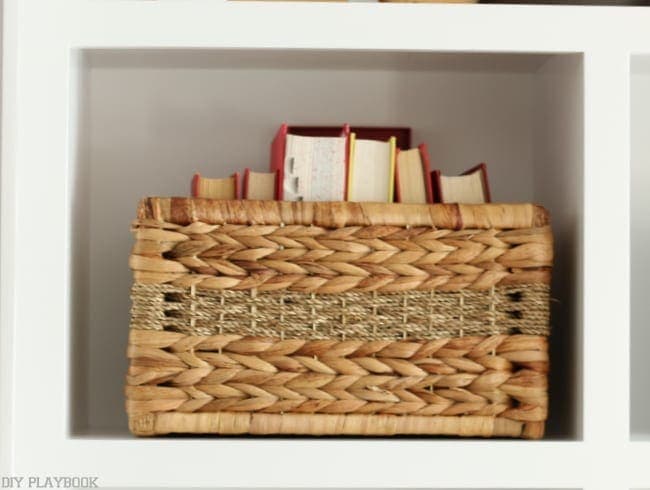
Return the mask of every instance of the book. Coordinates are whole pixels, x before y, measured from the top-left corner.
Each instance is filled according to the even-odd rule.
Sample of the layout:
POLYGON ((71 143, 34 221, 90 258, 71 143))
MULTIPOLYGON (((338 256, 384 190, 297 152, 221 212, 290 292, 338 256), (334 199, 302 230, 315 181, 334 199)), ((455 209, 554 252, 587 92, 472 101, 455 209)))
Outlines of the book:
POLYGON ((274 200, 275 196, 277 172, 272 172, 268 173, 264 172, 253 172, 247 167, 244 172, 243 181, 243 186, 242 199, 265 200, 274 200))
POLYGON ((280 200, 331 201, 344 201, 346 196, 349 143, 349 128, 346 124, 340 131, 339 136, 306 136, 290 134, 288 125, 283 124, 278 131, 271 145, 271 159, 270 170, 277 173, 275 196, 280 200))
MULTIPOLYGON (((402 149, 407 149, 411 148, 411 127, 373 126, 356 126, 350 125, 349 132, 355 133, 357 139, 386 141, 393 135, 396 139, 396 147, 402 149)), ((339 136, 341 133, 341 126, 295 126, 293 125, 288 128, 289 133, 304 136, 339 136)))
POLYGON ((433 197, 432 185, 430 175, 430 166, 428 152, 427 148, 425 144, 421 144, 416 148, 403 151, 398 149, 396 153, 395 174, 395 202, 412 203, 433 203, 433 197))
POLYGON ((357 139, 355 132, 350 134, 350 146, 348 186, 348 201, 393 202, 395 157, 396 149, 396 137, 391 137, 386 141, 381 141, 357 139))
POLYGON ((239 195, 239 173, 235 173, 231 176, 226 178, 204 178, 197 172, 193 177, 191 185, 191 193, 192 197, 219 199, 237 199, 239 195))
POLYGON ((485 163, 480 164, 468 170, 459 176, 443 176, 439 170, 435 170, 431 173, 435 199, 437 202, 446 203, 461 203, 472 204, 487 203, 491 202, 490 192, 487 175, 487 167, 485 163))

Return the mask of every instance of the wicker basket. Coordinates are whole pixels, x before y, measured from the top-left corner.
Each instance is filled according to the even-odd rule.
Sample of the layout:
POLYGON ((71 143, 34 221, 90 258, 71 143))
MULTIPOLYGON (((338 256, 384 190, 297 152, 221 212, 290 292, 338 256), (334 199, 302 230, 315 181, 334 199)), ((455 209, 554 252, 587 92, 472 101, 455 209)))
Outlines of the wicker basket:
POLYGON ((136 240, 129 262, 134 275, 126 400, 130 429, 136 435, 179 433, 345 435, 426 434, 541 438, 547 413, 549 286, 552 261, 552 238, 546 210, 532 204, 432 205, 239 201, 175 198, 147 198, 141 202, 133 229, 136 240))

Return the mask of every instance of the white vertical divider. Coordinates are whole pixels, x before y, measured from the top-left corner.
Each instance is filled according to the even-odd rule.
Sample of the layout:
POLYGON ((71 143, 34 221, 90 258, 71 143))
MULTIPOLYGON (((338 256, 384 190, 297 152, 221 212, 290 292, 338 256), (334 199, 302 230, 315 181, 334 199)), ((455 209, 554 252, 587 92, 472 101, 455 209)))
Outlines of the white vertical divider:
POLYGON ((650 150, 648 132, 650 121, 650 66, 648 62, 648 51, 644 51, 639 57, 633 57, 631 63, 631 183, 631 275, 631 383, 631 439, 630 450, 627 457, 628 471, 630 475, 630 488, 650 488, 650 473, 648 469, 648 456, 650 452, 650 393, 647 389, 649 380, 647 369, 649 364, 648 350, 650 335, 648 328, 649 308, 647 282, 647 275, 650 259, 648 246, 648 236, 650 229, 648 225, 650 194, 648 187, 650 180, 650 150))
MULTIPOLYGON (((15 197, 14 181, 15 177, 15 167, 3 163, 0 181, 1 188, 0 217, 0 359, 11 359, 11 361, 3 363, 0 372, 0 435, 0 471, 1 475, 11 474, 13 470, 13 424, 15 369, 13 360, 15 356, 13 332, 13 320, 15 299, 13 290, 14 264, 12 259, 15 247, 15 228, 16 224, 14 203, 15 197)), ((16 159, 15 136, 15 122, 17 106, 17 93, 18 86, 16 74, 17 60, 16 48, 17 26, 17 6, 10 2, 4 2, 2 17, 2 131, 2 162, 10 162, 16 159)))
POLYGON ((650 344, 650 331, 648 319, 650 319, 650 303, 647 298, 650 285, 650 212, 650 140, 647 135, 650 124, 650 57, 647 52, 639 56, 633 56, 631 62, 631 159, 631 221, 631 343, 631 379, 630 383, 631 395, 631 437, 633 441, 648 441, 650 437, 650 380, 647 374, 650 363, 648 348, 650 344))
POLYGON ((34 473, 37 448, 46 448, 49 453, 49 471, 55 473, 66 435, 67 415, 68 364, 65 357, 68 332, 66 317, 68 293, 66 289, 66 267, 67 263, 65 199, 67 182, 68 152, 69 76, 68 41, 54 21, 61 7, 55 2, 39 3, 21 2, 5 2, 17 11, 16 64, 13 74, 16 78, 16 113, 13 118, 14 161, 3 161, 3 168, 12 169, 12 217, 15 221, 11 236, 14 242, 11 291, 14 313, 4 328, 12 329, 14 359, 13 366, 15 380, 12 415, 12 445, 13 469, 17 475, 34 473), (37 432, 42 443, 34 444, 27 435, 37 432), (30 8, 39 10, 39 15, 30 17, 30 8), (47 43, 43 39, 56 40, 47 43))
POLYGON ((585 125, 584 264, 584 440, 589 452, 593 470, 587 477, 586 490, 627 488, 628 473, 625 465, 617 464, 612 455, 626 455, 629 444, 629 180, 630 176, 629 101, 629 54, 622 50, 604 48, 585 53, 585 125))

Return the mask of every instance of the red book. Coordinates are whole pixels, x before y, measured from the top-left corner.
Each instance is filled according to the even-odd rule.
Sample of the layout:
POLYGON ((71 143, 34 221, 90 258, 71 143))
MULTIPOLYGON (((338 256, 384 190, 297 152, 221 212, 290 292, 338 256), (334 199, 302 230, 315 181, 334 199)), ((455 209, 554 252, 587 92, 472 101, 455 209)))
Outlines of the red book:
POLYGON ((404 150, 397 149, 395 169, 395 202, 418 203, 433 203, 433 193, 430 166, 430 162, 427 148, 425 144, 420 144, 416 149, 404 150))
MULTIPOLYGON (((286 151, 286 142, 288 134, 293 134, 293 128, 286 124, 282 124, 276 134, 271 144, 270 172, 275 172, 277 176, 276 181, 276 190, 275 195, 278 200, 284 200, 284 171, 286 151)), ((311 135, 318 137, 337 136, 346 137, 345 159, 346 158, 344 171, 345 183, 342 195, 347 196, 347 179, 349 163, 349 140, 350 128, 347 124, 338 130, 338 134, 332 135, 311 135)))
POLYGON ((487 167, 485 163, 481 163, 464 172, 459 176, 443 176, 439 170, 435 170, 431 173, 431 177, 435 202, 444 203, 456 202, 463 203, 487 203, 491 202, 491 198, 487 172, 487 167))
POLYGON ((273 200, 277 198, 276 190, 277 188, 277 180, 278 172, 263 173, 259 172, 252 172, 249 167, 244 170, 242 199, 267 200, 273 200))
POLYGON ((239 199, 239 173, 235 173, 231 176, 227 178, 204 178, 199 173, 195 173, 192 179, 191 186, 191 193, 192 197, 219 199, 239 199))

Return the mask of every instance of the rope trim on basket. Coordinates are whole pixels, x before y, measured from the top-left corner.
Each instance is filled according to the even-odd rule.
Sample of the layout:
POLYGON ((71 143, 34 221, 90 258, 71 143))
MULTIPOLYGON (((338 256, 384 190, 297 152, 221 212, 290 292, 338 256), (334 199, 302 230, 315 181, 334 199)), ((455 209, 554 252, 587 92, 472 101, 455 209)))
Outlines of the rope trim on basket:
POLYGON ((512 229, 539 227, 549 224, 549 212, 542 207, 532 204, 507 204, 499 203, 477 204, 421 204, 354 202, 332 202, 225 200, 175 197, 149 197, 141 200, 138 209, 138 219, 159 222, 171 222, 180 226, 199 221, 211 224, 231 223, 245 225, 310 225, 329 228, 339 228, 353 226, 425 226, 440 229, 489 228, 512 229))
POLYGON ((492 288, 488 291, 463 290, 455 292, 409 291, 399 293, 349 292, 332 295, 282 291, 270 292, 222 290, 201 290, 193 288, 181 288, 165 284, 143 284, 135 283, 132 287, 131 327, 135 329, 164 330, 196 335, 210 335, 218 333, 308 339, 342 339, 349 338, 371 340, 415 338, 428 339, 470 335, 514 334, 549 335, 549 285, 537 284, 492 288))
POLYGON ((129 415, 129 427, 134 434, 141 436, 150 436, 174 433, 195 434, 227 434, 339 436, 344 435, 360 436, 431 435, 473 437, 519 437, 531 439, 537 439, 543 436, 545 422, 522 422, 502 417, 463 415, 455 416, 377 415, 353 414, 302 414, 294 413, 282 414, 234 412, 199 412, 195 413, 173 412, 161 412, 133 415, 129 415))

